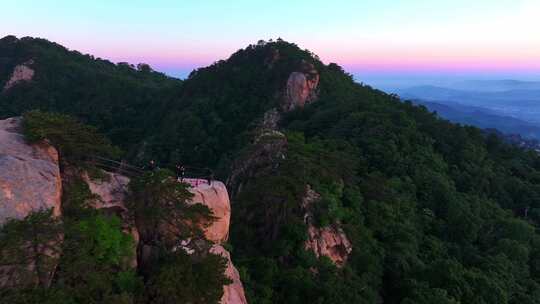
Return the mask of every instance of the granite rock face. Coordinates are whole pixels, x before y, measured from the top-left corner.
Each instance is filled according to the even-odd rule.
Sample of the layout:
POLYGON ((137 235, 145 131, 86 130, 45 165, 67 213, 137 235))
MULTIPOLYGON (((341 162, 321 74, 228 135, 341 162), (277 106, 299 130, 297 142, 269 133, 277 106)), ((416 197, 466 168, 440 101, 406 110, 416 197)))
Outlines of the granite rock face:
POLYGON ((9 218, 21 219, 33 211, 52 209, 55 216, 59 216, 61 211, 61 204, 62 184, 58 160, 58 154, 55 148, 46 143, 32 144, 26 143, 21 132, 21 118, 12 118, 0 121, 0 226, 9 218))
POLYGON ((352 246, 344 232, 340 227, 332 226, 319 228, 312 226, 308 226, 308 239, 305 244, 306 249, 311 249, 315 254, 318 257, 324 256, 329 258, 336 266, 340 267, 344 266, 350 253, 352 252, 352 246))
POLYGON ((231 260, 230 254, 225 248, 220 245, 214 245, 210 250, 211 253, 219 255, 227 259, 227 267, 225 272, 226 276, 232 280, 232 283, 223 287, 224 293, 221 299, 220 304, 247 304, 243 286, 240 277, 239 272, 233 264, 231 260))
POLYGON ((184 179, 183 181, 190 185, 189 191, 194 194, 191 203, 200 203, 208 207, 213 212, 213 216, 217 218, 210 226, 205 229, 205 237, 214 244, 208 252, 223 256, 227 261, 227 267, 225 273, 233 282, 223 287, 224 293, 220 302, 222 304, 247 304, 242 283, 238 271, 233 264, 231 260, 230 254, 221 244, 227 241, 229 233, 229 229, 231 212, 231 207, 228 192, 226 187, 221 181, 198 179, 184 179))
POLYGON ((27 81, 29 81, 33 79, 35 73, 33 69, 29 67, 33 64, 33 60, 30 60, 26 62, 15 67, 13 72, 10 78, 6 83, 3 90, 6 91, 20 82, 27 81))
POLYGON ((208 207, 217 219, 210 226, 205 229, 205 235, 208 240, 214 243, 220 244, 228 240, 231 211, 231 207, 229 197, 226 186, 222 182, 213 180, 211 181, 200 179, 184 179, 185 182, 191 185, 189 191, 194 194, 193 198, 191 200, 192 203, 200 203, 208 207))
POLYGON ((308 103, 313 102, 317 99, 318 95, 319 74, 312 64, 303 61, 301 71, 292 72, 287 80, 286 93, 286 101, 283 106, 283 111, 290 111, 299 108, 303 108, 308 103))
MULTIPOLYGON (((9 219, 23 219, 32 212, 53 209, 53 216, 60 217, 61 209, 62 180, 60 174, 57 151, 47 143, 31 144, 26 143, 21 132, 21 118, 11 118, 4 120, 0 120, 0 227, 9 219)), ((27 264, 7 265, 0 265, 0 287, 4 288, 18 286, 23 280, 19 281, 23 277, 36 282, 43 282, 48 285, 56 269, 56 263, 59 256, 59 248, 63 238, 63 234, 58 234, 57 238, 43 248, 27 248, 23 246, 22 249, 31 256, 35 254, 43 255, 50 259, 45 270, 37 271, 36 260, 27 259, 27 264)))
POLYGON ((87 174, 83 174, 83 179, 88 185, 92 193, 98 196, 98 199, 93 201, 93 207, 97 209, 107 209, 111 208, 120 211, 127 211, 125 204, 125 200, 128 193, 128 186, 130 179, 127 177, 116 173, 112 173, 103 171, 104 178, 100 179, 92 179, 87 174))
POLYGON ((311 205, 316 203, 320 198, 320 194, 311 189, 311 187, 307 186, 305 195, 302 204, 305 211, 304 221, 308 227, 308 238, 304 245, 307 250, 312 250, 318 258, 319 257, 324 256, 329 258, 336 266, 341 267, 345 265, 349 255, 352 251, 352 245, 341 227, 337 224, 325 227, 316 227, 313 223, 312 215, 309 210, 311 205))

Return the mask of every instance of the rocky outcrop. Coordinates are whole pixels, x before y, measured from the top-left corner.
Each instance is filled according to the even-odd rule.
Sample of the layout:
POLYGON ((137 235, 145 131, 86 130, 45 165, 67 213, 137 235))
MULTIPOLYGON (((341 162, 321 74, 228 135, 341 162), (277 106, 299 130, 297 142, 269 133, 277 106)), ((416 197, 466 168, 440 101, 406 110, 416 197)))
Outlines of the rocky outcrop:
POLYGON ((234 162, 232 171, 227 181, 227 186, 233 198, 256 177, 261 175, 270 174, 277 169, 277 165, 280 159, 285 158, 287 147, 287 139, 285 135, 277 130, 269 129, 263 129, 256 137, 253 144, 234 162))
POLYGON ((21 118, 11 118, 0 121, 0 225, 10 218, 21 219, 33 211, 53 208, 53 215, 60 216, 61 208, 62 185, 58 161, 58 154, 56 149, 46 143, 32 144, 26 143, 21 132, 21 118))
POLYGON ((139 242, 140 236, 133 219, 129 216, 127 207, 126 206, 126 198, 128 194, 128 186, 130 179, 122 174, 101 171, 102 177, 98 179, 92 179, 86 172, 82 174, 82 178, 87 184, 90 190, 97 198, 90 202, 93 207, 97 209, 101 209, 117 216, 122 220, 122 228, 124 232, 132 236, 134 243, 132 259, 128 264, 133 268, 137 267, 137 261, 136 250, 139 242))
POLYGON ((253 133, 254 135, 252 144, 248 146, 234 162, 229 177, 226 182, 228 188, 232 197, 234 197, 255 177, 274 170, 279 159, 284 159, 287 148, 287 138, 279 129, 278 125, 281 118, 281 112, 276 108, 272 108, 264 113, 263 117, 258 123, 253 133))
POLYGON ((341 267, 345 265, 349 255, 352 251, 352 245, 341 227, 337 224, 325 227, 316 227, 313 223, 312 213, 309 211, 311 205, 316 203, 320 199, 320 195, 308 186, 302 204, 305 211, 304 221, 308 227, 308 238, 304 245, 307 250, 312 250, 318 258, 319 257, 324 256, 329 258, 336 266, 341 267))
POLYGON ((191 203, 200 203, 208 207, 213 213, 213 215, 216 219, 211 225, 204 230, 206 238, 214 243, 220 244, 228 240, 231 213, 231 209, 229 197, 226 186, 221 181, 211 181, 200 179, 184 179, 185 182, 191 185, 189 191, 194 194, 191 203))
MULTIPOLYGON (((0 121, 0 227, 9 219, 24 219, 30 212, 52 209, 55 217, 60 216, 61 206, 62 185, 58 161, 58 153, 53 147, 44 142, 37 144, 30 144, 26 143, 21 132, 21 118, 12 118, 0 121)), ((36 261, 29 258, 25 264, 0 265, 0 287, 17 286, 23 281, 19 282, 19 278, 28 278, 32 281, 41 282, 48 286, 56 268, 56 262, 59 256, 59 248, 63 238, 63 234, 58 234, 57 238, 46 246, 38 248, 28 248, 22 246, 23 252, 28 252, 29 256, 40 255, 47 256, 51 261, 47 263, 46 270, 37 271, 36 261)))
POLYGON ((263 119, 259 125, 259 130, 258 134, 261 134, 268 130, 277 130, 279 121, 281 119, 281 115, 280 114, 276 108, 273 108, 264 113, 263 119))
MULTIPOLYGON (((60 215, 60 210, 62 187, 62 181, 59 168, 57 150, 45 143, 31 145, 26 143, 21 133, 21 120, 14 118, 0 121, 0 225, 10 218, 22 219, 32 211, 53 208, 55 216, 60 215)), ((224 184, 218 181, 211 181, 196 179, 185 179, 192 186, 188 189, 193 193, 192 203, 201 203, 209 207, 216 218, 215 222, 204 230, 207 239, 215 244, 211 249, 212 253, 221 255, 227 259, 227 266, 226 275, 232 279, 233 283, 224 287, 224 293, 221 303, 226 304, 247 303, 238 272, 232 263, 230 255, 220 244, 228 240, 231 210, 228 193, 224 184)), ((130 222, 125 204, 128 188, 129 178, 119 174, 102 171, 99 179, 93 179, 83 172, 82 177, 96 198, 90 202, 94 208, 105 210, 117 215, 123 220, 124 230, 132 235, 138 243, 138 234, 134 224, 130 222)), ((133 259, 131 263, 131 267, 136 267, 137 260, 133 259)), ((10 268, 2 267, 0 271, 11 271, 10 268)))
POLYGON ((352 252, 352 246, 344 232, 340 227, 332 226, 319 228, 310 225, 308 228, 308 239, 305 244, 305 248, 313 251, 317 257, 325 256, 329 258, 336 266, 340 267, 344 266, 350 253, 352 252))
POLYGON ((224 293, 220 302, 222 304, 247 304, 243 286, 240 277, 239 272, 233 264, 231 260, 230 254, 223 246, 219 245, 214 245, 210 250, 211 253, 219 255, 227 259, 227 267, 225 272, 226 276, 232 280, 232 283, 223 287, 224 293))
MULTIPOLYGON (((227 267, 225 273, 233 282, 223 287, 224 293, 220 302, 222 304, 247 304, 242 283, 238 272, 231 260, 230 254, 221 244, 227 241, 229 233, 229 229, 231 212, 231 207, 228 192, 226 187, 222 182, 213 180, 193 179, 187 179, 182 180, 190 185, 189 190, 194 195, 190 203, 200 203, 208 207, 213 212, 213 216, 217 219, 211 225, 204 230, 206 239, 214 243, 208 252, 223 256, 227 261, 227 267)), ((185 251, 190 253, 189 249, 185 251)))
MULTIPOLYGON (((194 196, 189 203, 200 203, 208 207, 216 219, 212 224, 204 229, 206 239, 214 243, 209 251, 222 256, 227 259, 226 275, 232 280, 232 284, 224 286, 224 294, 221 301, 222 304, 238 304, 247 303, 238 271, 232 263, 229 252, 220 245, 228 240, 231 211, 231 206, 227 189, 221 181, 187 178, 182 181, 190 185, 188 189, 194 196)), ((101 172, 104 176, 99 179, 92 179, 87 174, 83 174, 83 179, 88 185, 91 191, 98 198, 91 202, 96 209, 105 209, 122 218, 124 225, 124 231, 131 234, 138 244, 139 236, 134 224, 130 220, 126 213, 125 199, 128 191, 129 178, 119 174, 107 172, 101 172)), ((190 254, 196 252, 190 246, 198 247, 193 240, 181 240, 178 247, 190 254)), ((147 246, 143 246, 141 254, 141 260, 148 260, 152 249, 147 246)), ((132 267, 138 266, 135 258, 131 263, 132 267)))
MULTIPOLYGON (((281 109, 273 108, 265 112, 254 131, 253 142, 233 164, 231 173, 227 181, 227 185, 233 197, 240 192, 253 177, 269 171, 274 170, 278 159, 285 157, 287 148, 287 138, 279 129, 279 123, 282 116, 282 112, 287 112, 299 108, 303 108, 306 103, 314 102, 318 97, 319 74, 314 65, 305 61, 301 61, 300 71, 291 72, 287 81, 285 95, 284 99, 281 105, 281 109)), ((269 57, 279 61, 279 51, 269 57)))
MULTIPOLYGON (((61 208, 62 178, 60 174, 58 155, 57 151, 47 143, 31 144, 26 143, 21 132, 21 119, 15 118, 0 121, 0 226, 9 218, 21 219, 33 211, 52 208, 55 216, 59 216, 61 208)), ((229 252, 221 244, 228 240, 231 211, 231 207, 227 189, 222 182, 197 179, 185 179, 184 181, 190 184, 189 191, 194 194, 191 203, 201 203, 208 206, 216 220, 204 230, 206 238, 214 244, 210 247, 206 247, 206 251, 223 256, 227 261, 226 275, 232 280, 232 284, 224 286, 224 293, 221 304, 240 304, 247 303, 238 271, 232 263, 229 252)), ((134 254, 139 240, 139 235, 134 223, 128 215, 126 200, 128 193, 129 178, 120 174, 101 171, 98 179, 90 177, 87 173, 69 167, 64 170, 64 177, 68 182, 70 178, 82 178, 87 184, 94 197, 89 203, 95 208, 117 215, 122 219, 124 231, 132 235, 135 241, 134 254)), ((11 286, 8 278, 14 275, 15 267, 3 264, 0 268, 0 287, 11 286)), ((27 272, 32 272, 34 266, 30 264, 23 268, 27 272)), ((137 267, 137 258, 135 253, 134 258, 131 262, 131 267, 137 267)), ((55 273, 53 269, 50 278, 55 273)))
POLYGON ((102 171, 103 177, 98 179, 93 179, 89 177, 87 173, 83 173, 83 179, 88 185, 92 193, 96 195, 98 199, 92 202, 94 208, 99 209, 111 209, 120 212, 128 211, 125 205, 125 199, 128 193, 128 186, 130 179, 127 177, 119 174, 102 171))
POLYGON ((291 73, 287 81, 286 94, 286 101, 283 106, 283 111, 290 111, 297 108, 303 108, 306 104, 314 101, 317 99, 318 95, 319 74, 313 65, 304 61, 302 64, 302 71, 298 72, 298 71, 291 73))
POLYGON ((5 91, 9 89, 14 86, 20 82, 27 81, 29 81, 33 79, 35 73, 33 69, 29 67, 33 64, 33 60, 30 60, 26 62, 15 67, 10 78, 6 83, 3 89, 5 91))

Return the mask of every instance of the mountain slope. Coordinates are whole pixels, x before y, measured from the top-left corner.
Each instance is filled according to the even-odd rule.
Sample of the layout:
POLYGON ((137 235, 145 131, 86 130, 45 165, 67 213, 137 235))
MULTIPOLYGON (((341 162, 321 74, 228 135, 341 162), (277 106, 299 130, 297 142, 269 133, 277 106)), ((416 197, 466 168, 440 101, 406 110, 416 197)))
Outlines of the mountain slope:
POLYGON ((74 115, 106 132, 109 137, 124 147, 140 142, 153 123, 164 110, 164 103, 181 85, 181 81, 170 78, 160 73, 154 72, 147 66, 132 67, 126 64, 116 65, 108 61, 74 51, 70 51, 63 47, 45 40, 27 37, 20 39, 10 36, 0 39, 0 90, 0 119, 18 115, 22 112, 33 109, 41 109, 62 112, 74 115), (15 68, 25 64, 34 72, 32 80, 19 82, 8 89, 5 88, 15 68))
MULTIPOLYGON (((181 84, 166 78, 156 82, 155 93, 159 100, 141 100, 133 119, 143 116, 144 108, 153 113, 140 119, 145 128, 132 142, 121 136, 112 136, 113 141, 129 147, 132 160, 157 159, 166 166, 180 162, 219 169, 232 195, 231 245, 250 303, 537 303, 540 297, 540 236, 536 229, 540 220, 540 160, 538 155, 506 145, 495 136, 486 136, 477 128, 459 126, 443 120, 423 108, 357 83, 336 64, 323 65, 313 54, 283 40, 252 45, 211 66, 197 71, 181 84), (298 96, 306 97, 302 106, 290 107, 296 80, 303 83, 298 96)), ((87 118, 85 104, 58 99, 56 103, 41 101, 14 87, 2 96, 0 104, 5 107, 17 101, 28 107, 37 107, 73 113, 90 122, 95 121, 106 132, 123 127, 125 120, 110 119, 101 123, 108 110, 87 118)), ((34 80, 26 84, 54 93, 62 78, 56 78, 42 88, 37 68, 34 80)), ((66 80, 72 90, 88 90, 87 85, 71 80, 66 80)), ((118 107, 124 107, 130 100, 118 99, 118 107)), ((99 61, 89 61, 98 70, 99 61)), ((99 92, 107 95, 106 87, 99 92)))

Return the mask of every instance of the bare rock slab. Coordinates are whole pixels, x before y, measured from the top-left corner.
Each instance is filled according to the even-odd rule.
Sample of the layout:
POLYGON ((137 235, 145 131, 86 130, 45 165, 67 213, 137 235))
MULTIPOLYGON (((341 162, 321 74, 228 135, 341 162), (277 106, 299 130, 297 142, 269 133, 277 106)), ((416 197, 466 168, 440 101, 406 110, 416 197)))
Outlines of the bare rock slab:
POLYGON ((9 218, 21 219, 33 211, 53 208, 53 215, 60 216, 62 184, 58 162, 58 154, 55 148, 45 143, 31 144, 26 143, 21 132, 21 118, 11 118, 4 120, 0 120, 0 226, 9 218))
POLYGON ((183 181, 191 185, 189 191, 194 194, 193 198, 191 200, 192 203, 201 203, 209 208, 217 219, 210 226, 205 229, 205 235, 208 240, 220 244, 228 240, 231 212, 231 207, 228 192, 226 187, 221 181, 210 181, 199 179, 186 179, 183 181))
POLYGON ((231 260, 230 254, 225 248, 220 245, 214 245, 210 250, 211 253, 219 255, 227 259, 227 267, 225 273, 227 277, 232 280, 232 283, 223 287, 224 291, 223 295, 220 302, 222 304, 247 304, 243 286, 240 277, 239 272, 233 264, 231 260))

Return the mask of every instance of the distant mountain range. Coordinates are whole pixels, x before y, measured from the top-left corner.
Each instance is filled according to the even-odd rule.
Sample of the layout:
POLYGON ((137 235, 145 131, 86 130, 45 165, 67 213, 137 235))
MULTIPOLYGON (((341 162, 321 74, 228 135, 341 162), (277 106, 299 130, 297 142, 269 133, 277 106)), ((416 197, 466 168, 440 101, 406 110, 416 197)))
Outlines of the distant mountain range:
POLYGON ((454 83, 449 87, 459 90, 473 91, 492 92, 499 92, 517 90, 540 90, 540 81, 530 81, 508 80, 468 80, 454 83))
POLYGON ((490 108, 508 105, 523 107, 536 107, 540 106, 540 89, 534 90, 517 89, 505 91, 471 91, 449 88, 433 86, 419 86, 401 90, 397 92, 403 99, 416 99, 444 101, 448 101, 477 106, 490 108))
POLYGON ((530 82, 511 80, 499 80, 493 81, 475 80, 456 83, 448 87, 428 86, 417 86, 397 91, 402 99, 412 100, 418 104, 422 104, 432 111, 436 111, 442 117, 455 122, 472 125, 482 128, 493 128, 508 134, 518 134, 526 138, 540 139, 540 82, 530 82))
POLYGON ((437 112, 438 115, 453 122, 468 125, 472 125, 484 129, 496 129, 506 134, 518 134, 525 138, 536 139, 540 139, 540 126, 536 124, 517 119, 512 117, 499 115, 495 112, 491 110, 479 107, 465 105, 451 102, 441 103, 431 101, 417 100, 413 100, 413 103, 423 105, 431 111, 437 112))

